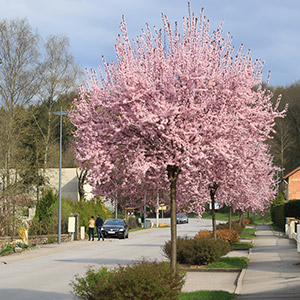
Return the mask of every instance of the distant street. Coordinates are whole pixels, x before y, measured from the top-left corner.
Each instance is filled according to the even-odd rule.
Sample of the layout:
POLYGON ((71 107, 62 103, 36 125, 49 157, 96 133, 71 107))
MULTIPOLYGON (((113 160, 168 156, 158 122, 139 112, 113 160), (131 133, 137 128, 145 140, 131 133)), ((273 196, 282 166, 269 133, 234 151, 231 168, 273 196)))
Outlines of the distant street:
MULTIPOLYGON (((31 250, 29 254, 24 253, 8 256, 0 257, 0 299, 20 299, 24 300, 31 299, 48 300, 73 299, 73 296, 69 293, 71 289, 69 284, 76 274, 83 275, 89 265, 98 268, 101 266, 111 267, 121 264, 128 264, 143 257, 151 259, 165 260, 162 250, 164 243, 170 239, 170 228, 160 228, 150 230, 133 232, 129 233, 129 239, 122 240, 114 239, 108 239, 103 242, 99 241, 90 242, 84 241, 73 242, 68 245, 46 245, 45 248, 49 248, 47 254, 40 249, 31 250), (65 251, 57 253, 61 248, 65 249, 65 251)), ((211 220, 204 220, 190 219, 188 224, 178 225, 178 236, 187 236, 192 237, 201 229, 207 229, 211 228, 211 220)))

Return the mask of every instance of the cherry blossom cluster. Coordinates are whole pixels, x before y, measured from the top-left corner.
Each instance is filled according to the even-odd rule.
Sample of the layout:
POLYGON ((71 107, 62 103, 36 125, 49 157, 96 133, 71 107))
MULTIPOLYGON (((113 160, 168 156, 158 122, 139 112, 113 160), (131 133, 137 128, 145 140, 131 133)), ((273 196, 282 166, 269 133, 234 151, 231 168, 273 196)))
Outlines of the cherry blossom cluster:
POLYGON ((173 30, 166 16, 162 15, 164 33, 156 28, 152 31, 148 25, 136 39, 131 42, 128 36, 125 19, 123 18, 115 47, 116 55, 116 62, 107 63, 103 58, 104 70, 88 72, 88 85, 79 87, 79 95, 75 102, 76 112, 70 114, 70 118, 76 127, 74 148, 76 157, 82 168, 89 169, 89 181, 93 188, 96 196, 105 195, 109 198, 116 194, 126 196, 137 205, 143 206, 144 196, 156 206, 156 192, 168 190, 170 178, 168 167, 176 167, 176 185, 177 209, 202 213, 206 203, 211 201, 210 194, 212 189, 219 204, 225 204, 244 211, 249 208, 253 210, 264 208, 274 196, 274 173, 276 169, 265 142, 273 129, 275 118, 284 116, 284 111, 278 112, 279 98, 275 106, 271 102, 272 93, 262 86, 262 61, 251 59, 249 50, 245 54, 242 47, 235 53, 229 33, 224 37, 221 24, 219 28, 211 33, 209 22, 201 11, 199 19, 194 14, 184 19, 181 33, 176 22, 173 30))

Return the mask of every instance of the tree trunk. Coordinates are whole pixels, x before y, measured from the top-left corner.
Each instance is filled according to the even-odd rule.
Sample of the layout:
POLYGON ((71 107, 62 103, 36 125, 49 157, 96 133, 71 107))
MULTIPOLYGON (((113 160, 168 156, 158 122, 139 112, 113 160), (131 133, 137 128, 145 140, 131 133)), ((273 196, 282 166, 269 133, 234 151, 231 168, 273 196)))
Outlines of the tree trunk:
POLYGON ((85 184, 87 173, 89 171, 85 170, 81 170, 79 174, 78 175, 78 171, 76 168, 76 173, 78 181, 78 185, 79 201, 82 202, 83 202, 85 198, 84 184, 85 184))
POLYGON ((214 183, 213 185, 209 187, 210 189, 210 194, 212 207, 211 211, 212 215, 212 221, 213 231, 213 235, 214 239, 217 239, 216 230, 216 226, 215 209, 215 194, 217 190, 218 186, 218 184, 214 183))
POLYGON ((231 225, 232 221, 232 208, 230 205, 229 210, 229 221, 228 219, 229 227, 228 227, 231 231, 232 227, 232 223, 231 225))
POLYGON ((212 218, 213 232, 213 236, 215 240, 217 238, 216 233, 216 225, 215 210, 215 203, 214 194, 211 190, 210 194, 211 196, 212 209, 211 210, 212 218))
POLYGON ((176 184, 178 176, 180 172, 180 168, 176 166, 167 165, 168 178, 170 182, 170 195, 171 217, 171 267, 174 273, 176 271, 177 261, 177 234, 176 213, 176 184))

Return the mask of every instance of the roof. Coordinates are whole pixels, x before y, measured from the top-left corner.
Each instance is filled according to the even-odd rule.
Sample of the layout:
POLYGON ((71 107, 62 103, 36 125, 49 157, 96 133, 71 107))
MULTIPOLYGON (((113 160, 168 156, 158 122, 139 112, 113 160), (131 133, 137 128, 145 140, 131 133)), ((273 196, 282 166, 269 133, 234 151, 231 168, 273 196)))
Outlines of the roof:
POLYGON ((285 179, 286 179, 295 173, 300 170, 300 166, 298 167, 283 177, 285 179))

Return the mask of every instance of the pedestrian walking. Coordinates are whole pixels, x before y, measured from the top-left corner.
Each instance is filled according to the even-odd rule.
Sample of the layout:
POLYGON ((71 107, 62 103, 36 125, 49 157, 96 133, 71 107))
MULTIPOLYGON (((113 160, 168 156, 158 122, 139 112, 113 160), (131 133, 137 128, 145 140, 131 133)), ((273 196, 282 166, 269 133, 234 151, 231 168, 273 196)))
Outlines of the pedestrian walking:
POLYGON ((91 239, 92 236, 92 241, 94 241, 94 235, 95 221, 94 216, 91 216, 91 217, 88 223, 89 229, 89 242, 91 239))
POLYGON ((103 224, 103 221, 99 214, 97 214, 96 225, 97 233, 98 237, 98 241, 99 241, 101 237, 104 242, 104 237, 101 229, 103 224))

